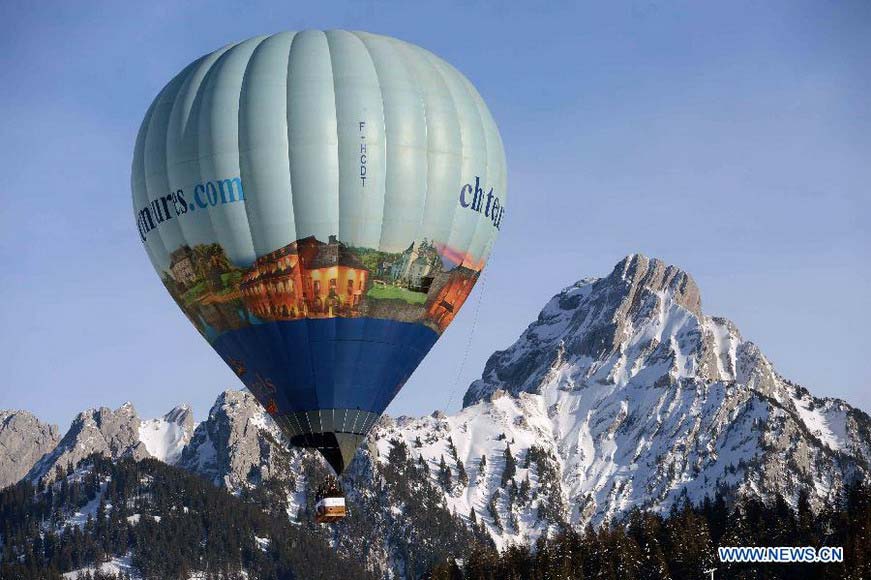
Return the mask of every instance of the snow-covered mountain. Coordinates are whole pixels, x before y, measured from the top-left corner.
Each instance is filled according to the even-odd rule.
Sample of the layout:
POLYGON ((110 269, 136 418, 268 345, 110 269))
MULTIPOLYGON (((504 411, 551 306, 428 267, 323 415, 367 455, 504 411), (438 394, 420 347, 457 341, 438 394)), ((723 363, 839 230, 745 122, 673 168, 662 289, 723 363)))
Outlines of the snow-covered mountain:
POLYGON ((606 278, 583 280, 557 293, 512 346, 491 356, 481 377, 468 388, 461 413, 448 417, 401 420, 387 433, 404 439, 433 465, 444 455, 451 466, 451 439, 470 483, 453 487, 446 500, 462 514, 473 508, 499 542, 530 539, 560 519, 578 525, 614 518, 634 507, 664 511, 684 495, 695 503, 718 492, 731 496, 750 494, 766 497, 778 493, 795 502, 802 491, 808 493, 813 506, 834 500, 848 480, 868 476, 871 453, 871 422, 867 414, 837 399, 820 399, 780 376, 756 345, 743 339, 731 321, 703 315, 698 287, 687 272, 637 254, 623 259, 606 278), (503 454, 508 445, 519 466, 508 482, 501 475, 503 454), (528 478, 535 500, 513 490, 528 478), (491 513, 500 514, 496 526, 491 513))
MULTIPOLYGON (((734 323, 703 314, 699 289, 686 272, 657 260, 634 254, 620 261, 606 278, 586 278, 556 294, 513 345, 489 358, 481 378, 470 385, 458 414, 381 419, 345 475, 353 517, 331 531, 336 547, 362 556, 372 569, 403 572, 410 550, 424 551, 435 542, 465 542, 468 536, 438 532, 462 520, 474 534, 488 533, 498 545, 534 540, 540 533, 566 523, 579 526, 620 517, 633 507, 663 511, 684 497, 696 502, 718 493, 729 497, 782 495, 794 503, 805 492, 816 507, 836 498, 847 482, 871 473, 871 418, 838 399, 820 399, 779 375, 757 346, 743 339, 734 323)), ((219 397, 207 418, 195 426, 189 410, 180 406, 158 420, 141 421, 132 406, 86 411, 78 416, 62 440, 41 456, 38 445, 20 457, 32 457, 33 466, 10 465, 0 454, 0 471, 10 482, 24 473, 37 479, 95 452, 116 458, 152 456, 187 469, 239 494, 268 483, 277 504, 293 519, 305 520, 313 489, 327 471, 318 455, 289 448, 270 418, 247 392, 227 391, 219 397)), ((12 414, 0 421, 1 442, 12 414)))

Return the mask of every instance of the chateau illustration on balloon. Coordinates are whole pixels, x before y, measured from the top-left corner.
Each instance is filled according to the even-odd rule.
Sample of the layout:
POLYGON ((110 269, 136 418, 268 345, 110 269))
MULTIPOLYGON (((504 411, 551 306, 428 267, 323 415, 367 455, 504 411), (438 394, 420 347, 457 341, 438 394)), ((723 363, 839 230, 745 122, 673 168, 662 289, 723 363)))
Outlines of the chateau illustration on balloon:
POLYGON ((169 269, 162 272, 161 279, 173 298, 196 328, 210 342, 225 332, 264 322, 337 317, 369 317, 423 324, 439 334, 445 330, 467 298, 480 274, 480 266, 467 263, 458 253, 443 245, 425 239, 413 242, 402 252, 386 252, 369 248, 349 247, 332 234, 326 242, 310 235, 259 257, 247 270, 233 264, 220 244, 182 245, 170 253, 169 269))

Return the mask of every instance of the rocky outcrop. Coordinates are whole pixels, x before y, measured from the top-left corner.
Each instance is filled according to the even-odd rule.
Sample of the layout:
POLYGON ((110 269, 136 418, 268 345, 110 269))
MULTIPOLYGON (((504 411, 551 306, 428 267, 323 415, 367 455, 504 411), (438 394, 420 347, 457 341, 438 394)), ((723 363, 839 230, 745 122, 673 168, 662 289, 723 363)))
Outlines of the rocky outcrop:
MULTIPOLYGON (((621 260, 607 277, 583 279, 554 297, 512 347, 495 353, 487 362, 482 379, 473 383, 464 397, 464 407, 489 396, 497 388, 516 395, 521 391, 534 392, 539 389, 550 367, 561 357, 583 357, 604 362, 615 356, 619 357, 627 345, 635 338, 644 338, 638 349, 648 361, 670 359, 679 364, 672 344, 663 344, 660 336, 636 337, 637 330, 659 316, 671 315, 673 322, 680 323, 682 317, 697 328, 686 327, 687 339, 700 349, 710 347, 715 337, 700 341, 690 334, 694 331, 700 335, 705 333, 699 289, 691 276, 674 266, 667 266, 660 260, 633 254, 621 260)), ((732 323, 719 318, 710 319, 720 333, 732 323)), ((713 365, 710 370, 715 376, 717 366, 713 365)))
POLYGON ((26 475, 40 458, 54 449, 60 439, 57 426, 43 423, 32 414, 26 411, 0 411, 0 489, 16 483, 26 475))
POLYGON ((287 474, 290 469, 289 462, 294 458, 281 432, 251 393, 236 391, 226 391, 220 395, 210 411, 208 419, 198 425, 189 444, 185 448, 178 462, 179 466, 199 474, 230 489, 238 489, 246 484, 257 483, 269 478, 287 474))

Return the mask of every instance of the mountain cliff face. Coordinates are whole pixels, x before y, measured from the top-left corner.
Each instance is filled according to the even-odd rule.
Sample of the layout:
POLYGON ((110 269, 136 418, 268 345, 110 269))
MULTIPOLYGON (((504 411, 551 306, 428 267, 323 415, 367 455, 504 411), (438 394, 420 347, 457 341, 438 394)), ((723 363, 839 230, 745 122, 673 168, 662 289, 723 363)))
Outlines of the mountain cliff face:
MULTIPOLYGON (((453 415, 382 418, 345 474, 351 517, 338 527, 314 529, 345 554, 358 554, 369 568, 386 576, 414 576, 428 559, 488 536, 499 546, 530 541, 567 523, 576 526, 614 520, 635 507, 663 512, 685 498, 695 503, 713 495, 770 497, 777 492, 795 503, 804 492, 816 508, 835 499, 849 481, 870 476, 871 418, 838 399, 821 399, 780 376, 757 346, 744 339, 731 321, 703 314, 699 289, 689 274, 656 260, 633 254, 618 263, 608 277, 583 279, 554 296, 512 346, 493 355, 464 397, 464 409, 453 415)), ((36 421, 20 416, 16 430, 0 427, 0 441, 14 436, 24 468, 0 462, 4 479, 51 477, 55 466, 63 467, 95 452, 114 458, 151 456, 181 467, 245 497, 254 489, 270 498, 265 509, 283 511, 293 520, 309 526, 313 490, 327 472, 318 455, 288 447, 280 432, 250 394, 228 390, 218 398, 207 419, 195 426, 189 410, 180 406, 159 420, 141 421, 131 406, 80 413, 61 442, 36 421), (22 450, 22 429, 34 431, 33 447, 22 450)))
POLYGON ((26 475, 36 461, 55 447, 60 439, 57 426, 43 423, 28 411, 0 411, 0 489, 15 483, 26 475))
POLYGON ((208 419, 197 426, 190 441, 178 459, 179 466, 207 478, 217 485, 236 490, 247 484, 256 484, 266 479, 280 477, 292 473, 297 465, 299 453, 289 451, 279 429, 250 394, 237 391, 226 391, 220 395, 211 410, 208 419))

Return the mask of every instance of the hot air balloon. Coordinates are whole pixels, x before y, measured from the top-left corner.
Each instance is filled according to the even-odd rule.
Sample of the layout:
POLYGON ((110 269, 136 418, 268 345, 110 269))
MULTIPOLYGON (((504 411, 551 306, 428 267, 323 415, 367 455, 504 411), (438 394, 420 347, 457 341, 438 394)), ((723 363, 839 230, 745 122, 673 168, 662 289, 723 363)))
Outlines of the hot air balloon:
MULTIPOLYGON (((432 53, 397 39, 363 32, 306 30, 257 37, 213 51, 188 65, 160 91, 145 115, 135 145, 132 172, 134 214, 140 238, 162 282, 186 316, 270 414, 292 445, 318 449, 339 477, 373 425, 460 309, 481 274, 506 213, 506 172, 504 150, 496 124, 478 92, 462 74, 432 53)), ((323 508, 335 519, 346 513, 336 497, 323 508)))

